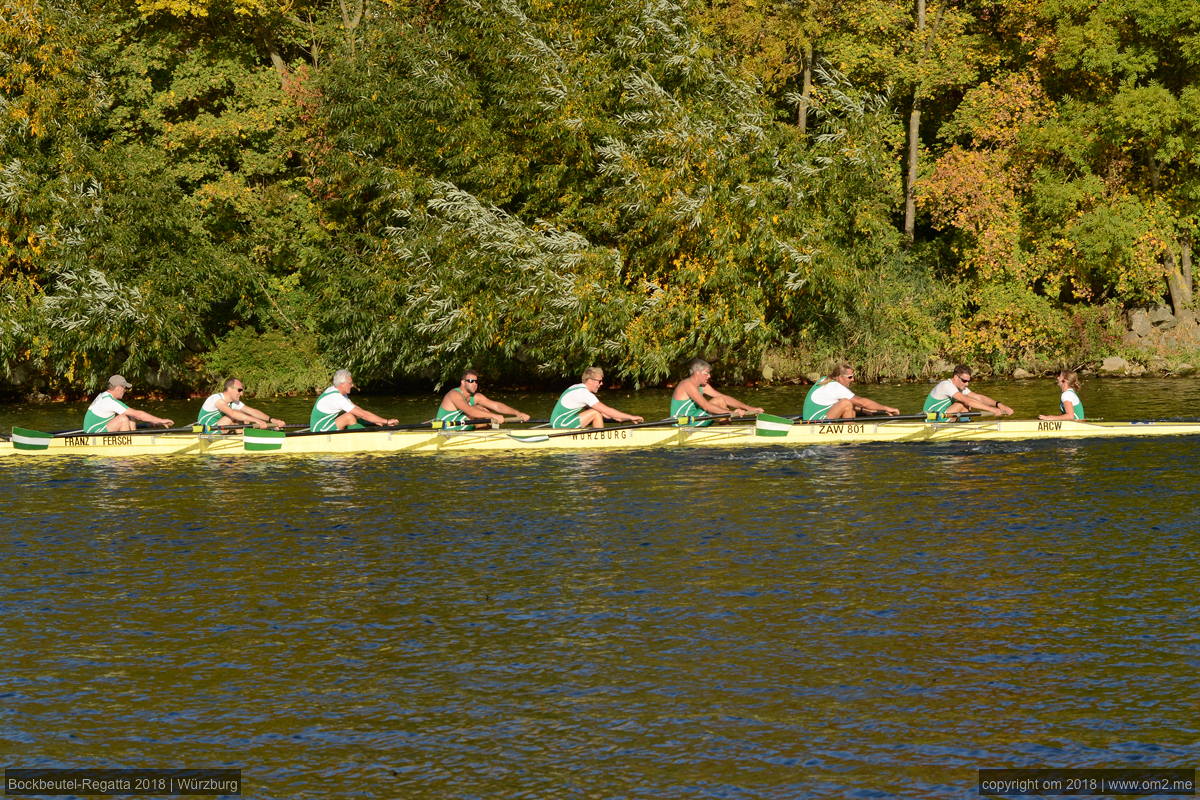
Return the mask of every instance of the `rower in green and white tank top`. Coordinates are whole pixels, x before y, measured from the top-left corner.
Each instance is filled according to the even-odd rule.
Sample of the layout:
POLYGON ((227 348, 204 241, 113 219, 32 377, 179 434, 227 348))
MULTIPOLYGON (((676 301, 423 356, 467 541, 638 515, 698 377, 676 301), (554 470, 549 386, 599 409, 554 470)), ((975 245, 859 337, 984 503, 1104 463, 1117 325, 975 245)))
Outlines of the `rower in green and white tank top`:
MULTIPOLYGON (((447 430, 465 430, 474 426, 453 423, 461 423, 468 419, 468 415, 456 408, 447 410, 443 408, 440 405, 435 416, 435 420, 443 422, 442 429, 447 430)), ((457 391, 466 396, 468 405, 474 407, 476 403, 473 395, 467 396, 460 387, 453 390, 457 391)))
POLYGON ((1066 413, 1065 401, 1072 403, 1072 409, 1075 420, 1083 420, 1085 415, 1082 403, 1077 393, 1072 389, 1067 389, 1061 393, 1060 400, 1060 413, 1066 413))
MULTIPOLYGON (((330 386, 318 397, 310 414, 309 429, 314 432, 327 432, 335 430, 338 417, 354 408, 354 404, 334 386, 330 386)), ((353 428, 362 427, 357 423, 348 427, 353 428)))
POLYGON ((570 387, 560 395, 551 413, 551 426, 555 428, 572 429, 581 427, 580 416, 582 410, 598 402, 598 398, 581 382, 570 387))
POLYGON ((114 417, 124 413, 129 407, 106 391, 98 395, 86 411, 83 426, 84 431, 89 434, 106 432, 109 421, 114 417))
POLYGON ((823 419, 830 406, 820 406, 813 401, 813 393, 820 387, 828 383, 830 378, 824 377, 816 381, 809 389, 805 397, 802 408, 802 419, 806 420, 823 419))
MULTIPOLYGON (((688 396, 681 400, 672 399, 670 405, 670 416, 675 418, 697 416, 705 416, 708 412, 701 408, 688 396)), ((683 427, 706 427, 713 424, 713 420, 687 422, 683 427)))
MULTIPOLYGON (((225 414, 217 407, 216 402, 225 400, 223 393, 217 393, 206 398, 198 415, 197 423, 207 430, 214 429, 218 422, 225 414)), ((239 410, 245 405, 240 401, 227 401, 227 405, 233 410, 239 410)))
MULTIPOLYGON (((940 421, 946 419, 945 412, 954 402, 954 395, 960 391, 951 379, 947 379, 937 383, 927 396, 923 405, 923 411, 926 415, 934 414, 936 419, 940 421)), ((970 394, 970 389, 962 389, 961 393, 965 395, 970 394)))

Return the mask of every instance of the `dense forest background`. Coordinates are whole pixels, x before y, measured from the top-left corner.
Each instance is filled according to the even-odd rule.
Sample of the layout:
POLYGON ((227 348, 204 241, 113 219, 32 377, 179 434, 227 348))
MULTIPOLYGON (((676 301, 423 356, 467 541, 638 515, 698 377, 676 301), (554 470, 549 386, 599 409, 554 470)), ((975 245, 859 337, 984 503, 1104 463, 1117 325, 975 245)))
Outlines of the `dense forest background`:
POLYGON ((841 0, 708 0, 424 0, 0 0, 0 365, 9 385, 82 395, 113 371, 176 392, 237 372, 260 391, 304 389, 326 383, 331 368, 349 366, 361 383, 439 382, 470 364, 506 381, 563 380, 593 361, 632 385, 661 383, 697 354, 716 361, 726 380, 811 371, 833 358, 849 358, 868 376, 920 376, 936 356, 1000 370, 1078 365, 1121 350, 1127 309, 1165 304, 1178 316, 1191 313, 1192 247, 1200 227, 1200 29, 1194 0, 841 0))

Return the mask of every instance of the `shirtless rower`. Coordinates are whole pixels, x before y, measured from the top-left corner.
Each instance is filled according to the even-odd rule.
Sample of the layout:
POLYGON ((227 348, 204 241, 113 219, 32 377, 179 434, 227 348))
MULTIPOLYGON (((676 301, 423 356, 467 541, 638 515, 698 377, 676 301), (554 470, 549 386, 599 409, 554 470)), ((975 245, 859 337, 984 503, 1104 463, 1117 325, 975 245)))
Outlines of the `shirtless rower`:
POLYGON ((462 374, 459 387, 451 390, 445 394, 434 418, 441 421, 445 429, 467 429, 473 424, 503 423, 505 415, 514 416, 521 422, 528 422, 529 415, 505 404, 488 398, 478 391, 479 381, 479 373, 471 368, 462 374))
MULTIPOLYGON (((678 383, 673 392, 670 407, 670 415, 674 417, 690 417, 710 415, 728 415, 734 417, 740 417, 746 414, 754 415, 763 413, 765 409, 750 406, 730 396, 717 391, 711 384, 711 365, 702 359, 696 358, 689 364, 689 376, 678 383)), ((712 424, 714 420, 701 420, 685 423, 686 427, 705 427, 712 424)))

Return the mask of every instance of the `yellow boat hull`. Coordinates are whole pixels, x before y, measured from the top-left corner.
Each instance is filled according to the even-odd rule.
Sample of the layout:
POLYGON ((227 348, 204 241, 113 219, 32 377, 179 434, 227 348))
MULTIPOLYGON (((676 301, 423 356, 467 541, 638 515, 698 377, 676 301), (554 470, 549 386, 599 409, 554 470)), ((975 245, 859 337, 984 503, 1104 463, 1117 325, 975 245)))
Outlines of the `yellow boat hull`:
POLYGON ((568 436, 545 435, 560 432, 546 430, 439 431, 374 431, 313 435, 292 435, 280 440, 279 450, 246 451, 241 436, 180 433, 149 435, 91 436, 53 439, 44 450, 16 450, 10 442, 0 443, 0 455, 13 458, 76 455, 119 457, 169 455, 247 455, 262 456, 409 452, 416 453, 453 452, 529 452, 694 447, 743 447, 798 446, 879 442, 980 442, 1049 439, 1060 440, 1200 434, 1200 422, 1117 422, 1006 420, 948 423, 860 421, 842 423, 793 425, 783 436, 759 436, 752 425, 733 425, 698 428, 655 427, 595 430, 568 436))

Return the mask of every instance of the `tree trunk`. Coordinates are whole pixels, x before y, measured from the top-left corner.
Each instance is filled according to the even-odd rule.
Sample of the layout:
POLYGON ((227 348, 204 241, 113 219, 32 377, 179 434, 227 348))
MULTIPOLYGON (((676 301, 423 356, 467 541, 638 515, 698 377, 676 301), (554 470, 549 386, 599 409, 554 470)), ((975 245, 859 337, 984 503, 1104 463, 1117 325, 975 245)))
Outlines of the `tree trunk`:
MULTIPOLYGON (((907 175, 905 189, 905 208, 904 233, 911 243, 915 239, 915 185, 918 174, 920 114, 919 106, 920 86, 914 89, 908 132, 907 175)), ((917 34, 919 38, 924 35, 926 24, 926 7, 925 0, 916 0, 917 34)), ((928 41, 925 41, 924 51, 928 50, 928 41)))
POLYGON ((356 54, 356 30, 361 22, 363 16, 366 0, 356 0, 355 5, 357 7, 352 10, 348 8, 346 0, 339 0, 339 5, 343 22, 347 35, 347 39, 351 54, 356 54))
POLYGON ((268 45, 270 60, 281 80, 281 84, 285 84, 289 74, 286 64, 279 52, 272 45, 268 45))
POLYGON ((806 135, 808 110, 811 93, 812 69, 813 48, 811 43, 805 44, 803 59, 803 74, 801 100, 799 105, 797 122, 801 136, 806 135))
POLYGON ((908 131, 907 176, 905 190, 905 208, 904 233, 911 243, 915 239, 915 185, 917 178, 919 155, 918 142, 920 122, 920 111, 914 96, 913 107, 910 113, 908 131))
POLYGON ((1186 309, 1190 308, 1192 300, 1191 265, 1191 259, 1190 248, 1186 244, 1181 245, 1178 259, 1174 250, 1169 250, 1166 255, 1167 263, 1166 278, 1169 295, 1174 314, 1178 318, 1186 309))
POLYGON ((1181 270, 1184 284, 1190 300, 1193 288, 1192 253, 1190 243, 1185 241, 1181 245, 1181 270))

